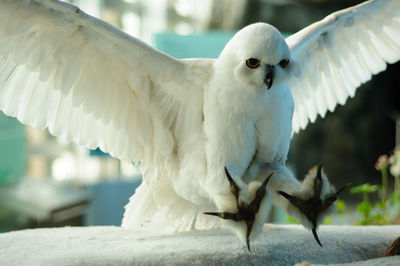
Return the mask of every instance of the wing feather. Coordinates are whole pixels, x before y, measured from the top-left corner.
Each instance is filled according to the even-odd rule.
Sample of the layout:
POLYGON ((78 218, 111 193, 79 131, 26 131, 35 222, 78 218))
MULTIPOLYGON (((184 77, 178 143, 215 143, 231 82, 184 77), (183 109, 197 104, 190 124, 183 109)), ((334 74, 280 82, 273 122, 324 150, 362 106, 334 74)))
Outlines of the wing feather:
POLYGON ((92 149, 99 148, 122 160, 133 161, 144 160, 146 167, 155 167, 154 173, 160 173, 163 166, 175 157, 177 147, 200 131, 202 124, 202 105, 203 89, 206 85, 214 60, 177 60, 153 49, 146 44, 121 32, 109 25, 85 14, 74 6, 53 0, 34 0, 30 1, 6 0, 0 2, 0 64, 0 108, 5 114, 16 117, 22 122, 41 129, 46 128, 53 134, 78 143, 92 149), (184 126, 188 121, 191 127, 184 126))
POLYGON ((309 121, 314 121, 316 117, 312 107, 302 105, 312 105, 323 118, 327 111, 333 111, 337 104, 344 104, 349 96, 354 97, 357 87, 369 80, 373 75, 385 70, 387 63, 397 62, 400 58, 400 1, 392 0, 371 0, 357 6, 336 12, 289 37, 286 40, 291 50, 293 65, 289 70, 287 82, 291 89, 295 104, 295 109, 293 119, 293 131, 298 132, 301 128, 305 128, 309 121))

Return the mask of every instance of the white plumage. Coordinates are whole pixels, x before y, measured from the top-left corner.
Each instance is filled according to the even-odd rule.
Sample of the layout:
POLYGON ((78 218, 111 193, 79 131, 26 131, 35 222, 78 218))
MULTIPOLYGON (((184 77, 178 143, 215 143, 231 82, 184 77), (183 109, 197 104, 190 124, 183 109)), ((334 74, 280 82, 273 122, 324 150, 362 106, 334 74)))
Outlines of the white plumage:
MULTIPOLYGON (((218 59, 194 59, 178 60, 166 55, 101 21, 87 15, 72 5, 50 0, 14 1, 0 1, 0 108, 5 114, 16 117, 23 123, 42 129, 47 128, 51 133, 93 149, 97 147, 117 158, 128 161, 142 161, 143 182, 127 205, 122 226, 127 228, 159 230, 171 232, 214 227, 220 225, 220 219, 202 214, 207 211, 237 212, 236 200, 230 190, 224 167, 229 170, 241 190, 239 202, 249 205, 267 174, 274 171, 256 216, 251 238, 257 235, 265 221, 272 200, 308 227, 312 227, 308 218, 275 191, 284 191, 304 199, 312 193, 313 179, 300 183, 285 166, 291 135, 335 107, 354 95, 358 86, 400 58, 400 1, 376 0, 337 12, 289 37, 285 40, 278 30, 267 24, 259 23, 248 26, 237 33, 227 45, 218 59), (259 66, 251 69, 245 62, 251 58, 259 60, 259 66), (270 90, 266 75, 274 75, 270 90), (289 58, 287 67, 280 63, 289 58)), ((233 226, 238 235, 245 238, 245 223, 232 221, 224 223, 233 226)), ((321 200, 334 190, 323 176, 321 200)))

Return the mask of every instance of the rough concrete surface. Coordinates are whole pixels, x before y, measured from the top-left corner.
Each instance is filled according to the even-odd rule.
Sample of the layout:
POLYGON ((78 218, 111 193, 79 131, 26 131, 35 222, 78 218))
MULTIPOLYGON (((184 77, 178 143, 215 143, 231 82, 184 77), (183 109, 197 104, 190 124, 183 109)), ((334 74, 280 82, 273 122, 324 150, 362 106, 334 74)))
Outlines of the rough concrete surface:
POLYGON ((400 226, 322 226, 319 230, 319 236, 324 247, 318 246, 311 233, 300 226, 294 225, 273 225, 267 224, 261 236, 251 243, 252 252, 249 253, 244 243, 228 230, 197 231, 161 236, 140 232, 125 230, 119 227, 74 227, 35 229, 18 231, 0 234, 0 265, 189 265, 292 265, 303 262, 307 265, 329 264, 354 265, 400 265, 400 256, 385 258, 380 258, 391 241, 400 235, 400 226))

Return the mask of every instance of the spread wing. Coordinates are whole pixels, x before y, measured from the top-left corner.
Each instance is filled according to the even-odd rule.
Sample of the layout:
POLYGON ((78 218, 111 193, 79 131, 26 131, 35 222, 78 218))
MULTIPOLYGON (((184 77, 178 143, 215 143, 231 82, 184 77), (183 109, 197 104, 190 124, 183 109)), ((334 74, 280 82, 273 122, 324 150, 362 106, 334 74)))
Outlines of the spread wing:
POLYGON ((306 127, 309 121, 314 122, 319 114, 322 118, 328 110, 333 111, 337 103, 344 104, 347 98, 354 96, 356 89, 363 83, 369 80, 371 76, 385 70, 387 63, 393 63, 400 59, 400 0, 377 0, 366 2, 357 6, 336 12, 319 21, 288 37, 286 41, 291 51, 292 60, 293 64, 290 69, 287 85, 290 87, 295 104, 293 120, 293 131, 297 132, 306 127))
POLYGON ((0 109, 7 115, 16 117, 23 123, 42 129, 47 128, 51 134, 75 141, 92 149, 97 147, 117 158, 130 161, 135 160, 143 160, 145 164, 157 165, 161 167, 173 158, 185 140, 185 136, 193 136, 199 133, 202 126, 202 111, 203 89, 213 62, 209 60, 177 60, 157 51, 140 41, 95 18, 88 16, 72 5, 50 0, 16 1, 0 1, 0 109))

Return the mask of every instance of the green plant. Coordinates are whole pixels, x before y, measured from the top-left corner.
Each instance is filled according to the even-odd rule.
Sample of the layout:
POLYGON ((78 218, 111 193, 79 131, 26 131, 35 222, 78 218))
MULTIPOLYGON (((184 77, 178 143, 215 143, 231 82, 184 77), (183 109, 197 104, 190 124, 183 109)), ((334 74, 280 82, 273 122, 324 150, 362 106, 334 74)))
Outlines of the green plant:
MULTIPOLYGON (((297 224, 301 224, 297 219, 289 216, 286 216, 284 219, 284 220, 286 223, 297 224)), ((333 219, 330 217, 326 217, 323 222, 324 225, 327 225, 332 224, 333 219)))
POLYGON ((350 194, 362 194, 363 199, 361 203, 358 203, 356 209, 359 215, 359 219, 355 222, 360 225, 379 224, 384 224, 388 223, 388 218, 385 212, 386 201, 382 200, 378 201, 374 206, 369 199, 369 195, 380 191, 384 195, 384 189, 377 185, 372 185, 367 183, 359 186, 354 187, 350 190, 350 194))
MULTIPOLYGON (((367 183, 354 187, 350 190, 350 194, 362 194, 362 201, 358 203, 356 209, 357 213, 355 223, 361 225, 368 225, 375 224, 380 225, 400 222, 400 215, 398 215, 400 208, 400 152, 400 148, 396 146, 396 148, 391 156, 383 155, 378 158, 375 168, 380 172, 381 180, 381 185, 372 185, 367 183), (388 180, 389 178, 389 171, 395 179, 395 185, 392 192, 389 194, 388 180), (376 203, 372 203, 369 196, 374 194, 378 195, 379 199, 376 203)), ((345 210, 345 204, 343 203, 342 209, 345 210)), ((342 210, 340 213, 345 214, 342 210)))

